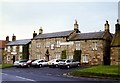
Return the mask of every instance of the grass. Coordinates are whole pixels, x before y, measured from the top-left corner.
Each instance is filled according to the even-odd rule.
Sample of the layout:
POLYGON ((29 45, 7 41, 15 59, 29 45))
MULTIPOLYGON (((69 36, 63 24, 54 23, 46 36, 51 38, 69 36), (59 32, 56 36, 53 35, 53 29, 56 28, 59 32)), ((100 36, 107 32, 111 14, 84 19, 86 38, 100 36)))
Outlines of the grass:
POLYGON ((94 66, 92 67, 80 70, 77 70, 70 73, 70 75, 77 76, 84 76, 87 77, 85 76, 90 77, 94 77, 107 78, 113 78, 120 79, 120 66, 94 66))
POLYGON ((12 64, 0 64, 0 69, 9 68, 13 66, 12 64))

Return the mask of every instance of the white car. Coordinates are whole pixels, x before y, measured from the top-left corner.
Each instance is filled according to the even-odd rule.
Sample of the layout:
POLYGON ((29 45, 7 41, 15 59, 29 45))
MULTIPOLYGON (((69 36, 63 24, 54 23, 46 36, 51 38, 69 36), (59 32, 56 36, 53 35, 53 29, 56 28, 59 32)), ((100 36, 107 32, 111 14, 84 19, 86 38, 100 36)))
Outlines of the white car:
POLYGON ((59 67, 59 59, 53 59, 49 61, 48 62, 48 66, 51 67, 59 67))
POLYGON ((15 61, 14 64, 15 67, 24 67, 28 64, 24 64, 29 60, 18 60, 20 61, 15 61))
POLYGON ((68 68, 68 69, 72 67, 79 67, 80 66, 80 62, 76 61, 72 59, 62 59, 64 60, 60 60, 59 67, 62 68, 68 68))
POLYGON ((41 59, 33 61, 31 65, 36 67, 40 67, 41 68, 43 66, 48 66, 48 61, 47 61, 43 59, 41 59))

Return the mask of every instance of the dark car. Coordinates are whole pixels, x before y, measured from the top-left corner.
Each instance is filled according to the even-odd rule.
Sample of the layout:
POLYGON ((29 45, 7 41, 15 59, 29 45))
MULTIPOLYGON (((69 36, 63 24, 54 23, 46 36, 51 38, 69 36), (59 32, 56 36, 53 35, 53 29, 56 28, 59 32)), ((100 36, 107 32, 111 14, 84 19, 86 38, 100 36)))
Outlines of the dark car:
POLYGON ((24 66, 27 67, 31 67, 32 66, 32 62, 36 61, 34 60, 28 60, 25 64, 24 62, 24 66))
POLYGON ((72 67, 76 67, 80 66, 80 62, 76 61, 72 59, 62 59, 64 60, 60 60, 59 67, 62 68, 68 68, 68 69, 72 67))

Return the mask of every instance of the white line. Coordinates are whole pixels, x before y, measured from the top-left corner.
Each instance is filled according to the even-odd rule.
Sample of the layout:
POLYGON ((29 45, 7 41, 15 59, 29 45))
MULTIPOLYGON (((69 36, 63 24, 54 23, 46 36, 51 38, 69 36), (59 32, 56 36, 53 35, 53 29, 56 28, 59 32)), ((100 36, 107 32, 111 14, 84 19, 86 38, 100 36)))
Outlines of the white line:
MULTIPOLYGON (((35 80, 24 78, 19 76, 15 76, 15 77, 25 80, 30 81, 34 81, 35 83, 35 80)), ((0 74, 7 75, 9 74, 2 73, 0 74)))
POLYGON ((15 76, 18 78, 30 81, 35 81, 35 80, 24 78, 19 76, 15 76))

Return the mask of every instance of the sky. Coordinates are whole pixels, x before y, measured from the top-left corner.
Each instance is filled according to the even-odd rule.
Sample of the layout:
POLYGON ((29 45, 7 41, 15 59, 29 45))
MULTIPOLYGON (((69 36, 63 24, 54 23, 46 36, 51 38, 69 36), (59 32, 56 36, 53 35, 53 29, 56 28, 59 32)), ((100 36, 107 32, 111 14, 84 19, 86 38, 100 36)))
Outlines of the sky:
POLYGON ((60 31, 73 30, 74 28, 74 24, 75 20, 77 20, 79 25, 79 29, 81 32, 82 33, 92 32, 103 31, 104 29, 104 25, 106 21, 107 19, 110 25, 110 32, 114 33, 115 31, 115 27, 116 21, 118 18, 118 4, 117 0, 114 1, 114 2, 111 0, 105 2, 98 0, 98 2, 93 0, 91 1, 86 0, 81 2, 77 0, 69 0, 71 1, 65 0, 67 1, 63 0, 54 1, 56 0, 51 0, 51 2, 47 0, 40 0, 42 1, 34 0, 16 0, 8 1, 10 0, 0 1, 0 40, 5 40, 6 36, 9 36, 11 41, 13 33, 15 35, 17 40, 22 39, 27 39, 32 38, 32 35, 34 31, 38 33, 39 33, 39 28, 42 27, 43 29, 43 33, 59 32, 60 31))

